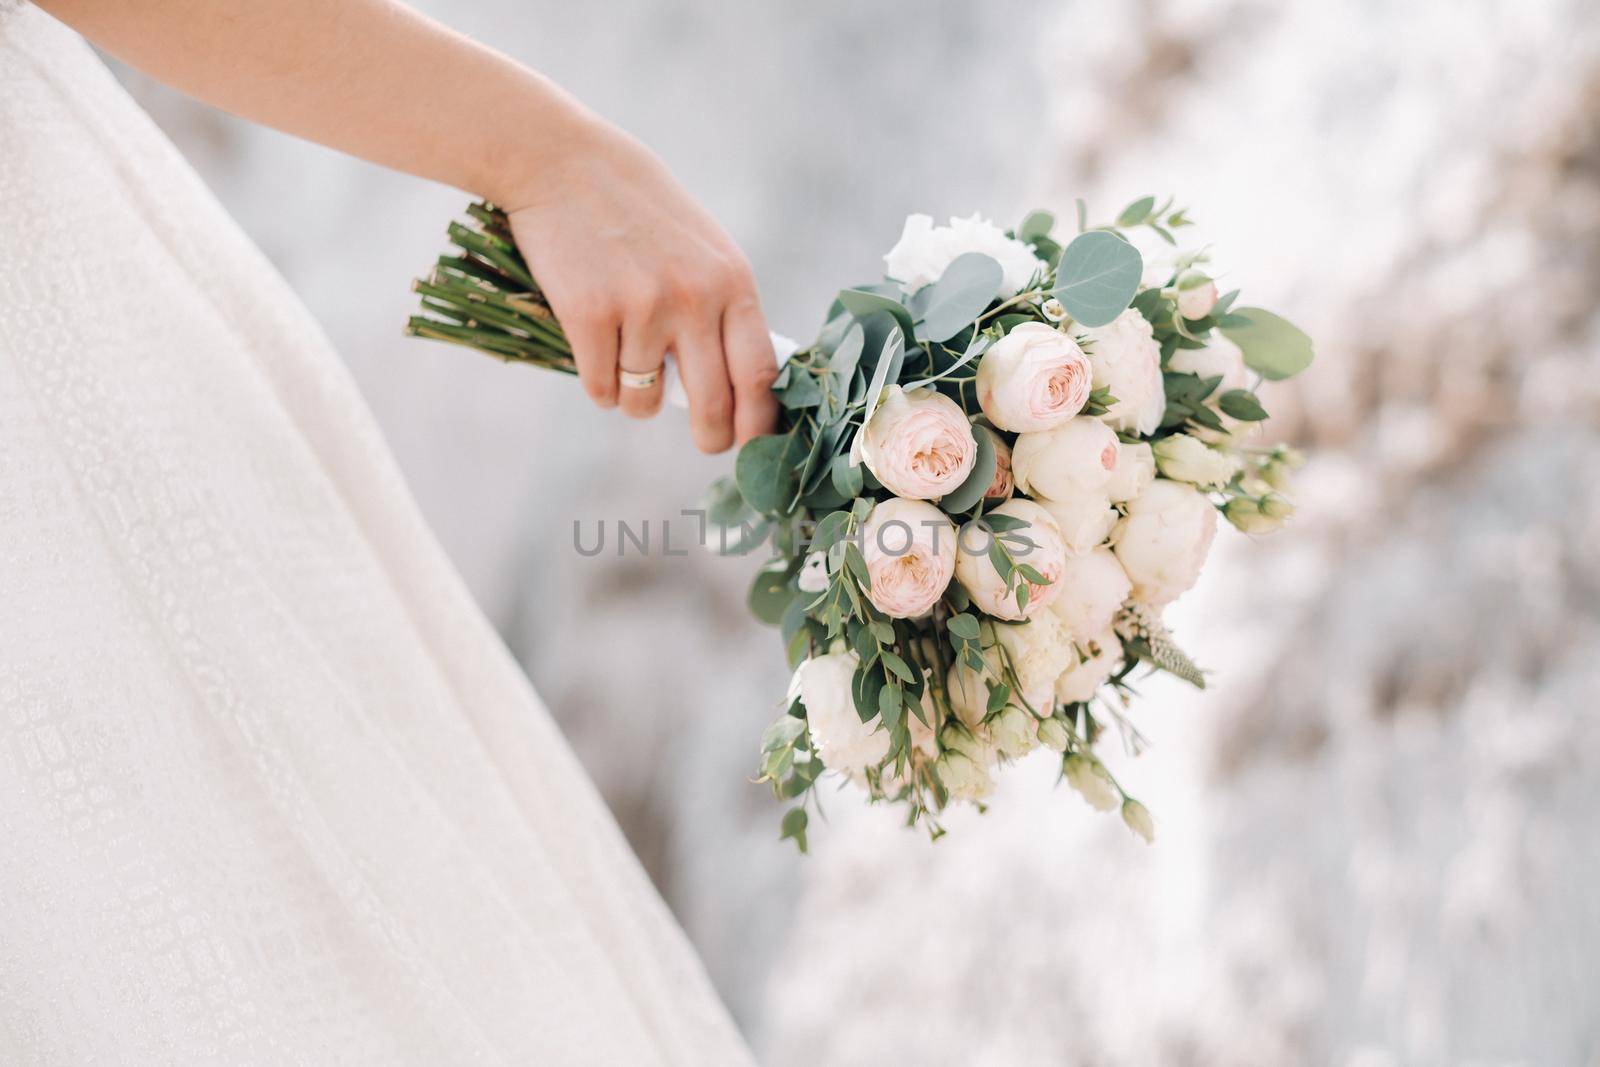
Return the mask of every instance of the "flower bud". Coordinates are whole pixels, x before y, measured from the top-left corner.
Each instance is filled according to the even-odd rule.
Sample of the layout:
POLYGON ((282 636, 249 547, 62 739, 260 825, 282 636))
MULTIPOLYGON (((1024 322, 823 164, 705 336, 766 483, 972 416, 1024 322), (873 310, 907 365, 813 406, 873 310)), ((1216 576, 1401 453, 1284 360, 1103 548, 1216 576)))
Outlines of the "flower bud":
POLYGON ((1063 763, 1063 772, 1068 782, 1090 806, 1100 811, 1110 811, 1118 805, 1119 793, 1109 775, 1099 763, 1075 753, 1066 757, 1063 763))
POLYGON ((1064 722, 1057 718, 1054 717, 1040 721, 1037 730, 1038 738, 1044 745, 1056 752, 1064 752, 1070 741, 1070 734, 1064 722))
POLYGON ((1066 320, 1069 314, 1063 304, 1055 298, 1049 298, 1041 303, 1040 309, 1045 318, 1054 323, 1060 323, 1066 320))
POLYGON ((1216 306, 1219 296, 1217 287, 1211 278, 1199 270, 1189 269, 1179 275, 1176 282, 1177 293, 1176 300, 1179 313, 1183 318, 1191 321, 1205 318, 1216 306))
POLYGON ((1236 528, 1247 534, 1261 534, 1273 532, 1281 527, 1285 518, 1293 510, 1286 498, 1270 493, 1259 499, 1243 496, 1232 498, 1223 508, 1224 517, 1236 528), (1278 502, 1264 506, 1269 499, 1278 502))
POLYGON ((1163 476, 1171 480, 1189 483, 1202 488, 1219 488, 1229 482, 1237 470, 1234 459, 1228 454, 1211 448, 1198 439, 1187 434, 1177 433, 1158 440, 1152 447, 1157 468, 1163 476))
POLYGON ((1154 832, 1153 821, 1147 808, 1136 800, 1129 798, 1122 803, 1121 816, 1126 826, 1148 843, 1153 841, 1154 832))

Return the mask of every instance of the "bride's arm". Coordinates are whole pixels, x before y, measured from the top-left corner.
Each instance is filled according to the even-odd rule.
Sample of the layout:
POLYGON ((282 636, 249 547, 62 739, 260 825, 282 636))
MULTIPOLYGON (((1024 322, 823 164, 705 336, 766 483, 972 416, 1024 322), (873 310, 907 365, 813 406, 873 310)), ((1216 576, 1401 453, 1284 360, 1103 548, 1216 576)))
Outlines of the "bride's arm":
MULTIPOLYGON (((508 210, 519 242, 571 339, 585 388, 602 407, 618 404, 617 367, 643 371, 658 367, 667 349, 676 350, 689 396, 694 437, 700 447, 712 452, 771 428, 777 408, 767 386, 776 373, 754 280, 741 253, 715 221, 681 188, 652 153, 593 114, 548 79, 389 0, 40 0, 41 5, 106 50, 159 80, 220 108, 367 159, 486 196, 508 210)), ((649 415, 660 406, 660 386, 647 390, 620 389, 620 405, 632 415, 649 415)))

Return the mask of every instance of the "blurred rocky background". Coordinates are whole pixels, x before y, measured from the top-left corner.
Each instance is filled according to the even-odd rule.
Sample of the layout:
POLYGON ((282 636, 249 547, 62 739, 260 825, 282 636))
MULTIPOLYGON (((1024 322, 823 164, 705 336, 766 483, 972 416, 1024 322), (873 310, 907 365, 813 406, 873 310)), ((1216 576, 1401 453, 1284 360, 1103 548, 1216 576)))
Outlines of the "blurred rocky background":
POLYGON ((1178 193, 1216 243, 1227 281, 1311 331, 1320 348, 1313 372, 1267 396, 1280 432, 1311 450, 1292 529, 1262 542, 1222 537, 1203 584, 1171 613, 1179 638, 1218 678, 1205 694, 1151 683, 1139 718, 1155 749, 1118 772, 1157 814, 1153 848, 1058 788, 1043 756, 1009 772, 988 815, 956 818, 938 845, 841 795, 803 862, 775 840, 778 808, 748 780, 758 737, 786 680, 774 637, 745 618, 742 599, 755 562, 659 555, 663 522, 677 547, 696 533, 684 510, 727 462, 694 454, 679 416, 639 425, 591 410, 572 383, 400 336, 411 278, 432 260, 463 194, 396 176, 228 119, 118 70, 320 318, 351 365, 438 534, 573 740, 767 1064, 1600 1064, 1600 831, 1600 234, 1600 13, 1589 0, 1296 0, 1103 0, 749 4, 431 0, 422 7, 540 67, 654 147, 726 223, 757 264, 775 329, 806 337, 839 284, 873 278, 905 212, 987 213, 1003 221, 1083 195, 1100 218, 1142 193, 1178 193), (657 554, 616 556, 616 521, 650 522, 657 554), (605 520, 608 550, 591 560, 573 551, 574 522, 590 545, 605 520))

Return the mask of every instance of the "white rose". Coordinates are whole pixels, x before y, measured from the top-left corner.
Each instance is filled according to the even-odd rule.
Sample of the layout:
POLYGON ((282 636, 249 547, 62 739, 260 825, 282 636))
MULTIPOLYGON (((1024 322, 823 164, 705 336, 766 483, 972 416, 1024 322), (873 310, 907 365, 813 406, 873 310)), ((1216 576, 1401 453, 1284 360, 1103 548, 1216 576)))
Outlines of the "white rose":
POLYGON ((1054 613, 1045 611, 1023 624, 995 624, 994 629, 996 638, 1002 648, 1020 687, 1022 696, 1038 715, 1049 715, 1052 702, 1052 687, 1058 675, 1077 659, 1070 636, 1054 613))
POLYGON ((1128 513, 1112 532, 1113 550, 1132 582, 1134 598, 1155 605, 1166 604, 1194 585, 1214 537, 1217 523, 1217 511, 1204 496, 1186 484, 1158 478, 1141 494, 1127 504, 1128 513))
POLYGON ((1166 405, 1160 360, 1160 349, 1149 323, 1138 311, 1129 308, 1110 324, 1087 331, 1094 388, 1108 388, 1117 402, 1102 416, 1113 429, 1135 431, 1146 436, 1159 427, 1166 405))
POLYGON ((862 527, 861 549, 871 581, 868 597, 878 609, 893 618, 917 618, 926 614, 945 592, 955 571, 957 554, 956 527, 940 509, 924 501, 894 498, 876 503, 862 527))
POLYGON ((825 554, 818 551, 807 555, 797 575, 797 587, 802 592, 814 594, 822 592, 827 588, 828 582, 825 554))
POLYGON ((1122 658, 1122 648, 1116 634, 1109 628, 1081 644, 1081 651, 1086 658, 1079 661, 1076 651, 1072 664, 1057 677, 1054 686, 1054 697, 1065 704, 1089 701, 1099 687, 1115 672, 1122 658))
POLYGON ((965 219, 952 218, 947 227, 935 227, 930 215, 914 214, 907 217, 900 240, 884 258, 888 277, 900 283, 904 292, 911 293, 939 279, 952 261, 962 254, 976 251, 992 258, 1002 267, 1003 281, 997 296, 1008 297, 1019 293, 1045 266, 1026 244, 1007 237, 999 227, 975 214, 965 219))
POLYGON ((1121 799, 1119 791, 1098 761, 1092 761, 1075 753, 1066 757, 1063 763, 1063 773, 1069 784, 1095 809, 1101 811, 1110 811, 1117 807, 1121 799))
POLYGON ((1090 553, 1066 559, 1062 575, 1062 591, 1051 603, 1050 610, 1073 638, 1085 640, 1108 629, 1116 613, 1131 594, 1131 583, 1114 554, 1107 548, 1096 548, 1090 553))
POLYGON ((1029 584, 1030 592, 1025 611, 1018 608, 1015 586, 1009 590, 990 560, 990 536, 969 526, 961 531, 954 575, 981 611, 1000 619, 1013 620, 1030 617, 1049 603, 1059 591, 1058 580, 1066 552, 1060 533, 1049 513, 1035 502, 1014 497, 991 510, 989 514, 1013 516, 1030 524, 1007 534, 1008 539, 1002 542, 1016 563, 1030 566, 1046 579, 1046 585, 1029 584), (1031 547, 1017 546, 1012 533, 1031 540, 1031 547))
POLYGON ((1148 443, 1142 441, 1135 443, 1119 442, 1120 446, 1117 463, 1106 486, 1107 495, 1112 502, 1119 503, 1129 500, 1141 493, 1155 478, 1156 470, 1153 453, 1148 443))
POLYGON ((1237 461, 1229 454, 1212 448, 1195 437, 1182 433, 1177 433, 1156 441, 1152 447, 1156 464, 1162 476, 1175 481, 1186 482, 1202 488, 1217 489, 1227 484, 1238 470, 1237 461))
POLYGON ((890 733, 879 729, 877 717, 863 724, 857 712, 851 690, 852 679, 860 660, 853 652, 837 652, 811 658, 801 664, 796 673, 800 699, 805 708, 809 731, 823 764, 831 770, 854 776, 882 762, 890 748, 890 733))
POLYGON ((1075 340, 1048 325, 1036 322, 1019 324, 987 350, 980 359, 976 376, 976 395, 983 413, 1000 429, 1016 432, 1045 430, 1069 420, 1083 409, 1092 390, 1093 369, 1089 360, 1075 340))
POLYGON ((1095 418, 1077 417, 1046 431, 1020 434, 1012 452, 1012 472, 1017 491, 1062 502, 1081 495, 1104 495, 1119 460, 1120 444, 1115 434, 1107 424, 1095 418))
POLYGON ((1039 499, 1040 503, 1056 522, 1069 559, 1089 553, 1105 542, 1119 517, 1106 494, 1100 493, 1077 495, 1065 500, 1039 499))
POLYGON ((1182 273, 1177 280, 1177 309, 1182 318, 1193 321, 1205 318, 1213 309, 1219 300, 1219 292, 1214 281, 1199 271, 1189 270, 1182 273))
POLYGON ((867 467, 884 487, 901 498, 924 500, 937 499, 960 486, 976 463, 977 445, 969 420, 959 405, 931 387, 906 391, 898 385, 888 385, 868 424, 859 433, 853 446, 867 467))

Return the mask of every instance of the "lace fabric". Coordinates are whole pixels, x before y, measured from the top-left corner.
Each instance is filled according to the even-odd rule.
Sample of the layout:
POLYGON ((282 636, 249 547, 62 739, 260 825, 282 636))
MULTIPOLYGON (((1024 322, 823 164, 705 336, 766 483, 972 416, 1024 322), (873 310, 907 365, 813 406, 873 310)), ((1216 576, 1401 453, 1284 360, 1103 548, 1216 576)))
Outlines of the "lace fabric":
POLYGON ((739 1064, 749 1056, 689 947, 550 719, 427 532, 346 372, 307 313, 81 41, 37 9, 12 7, 0 34, 0 460, 0 950, 0 1059, 9 1064, 108 1062, 739 1064))

